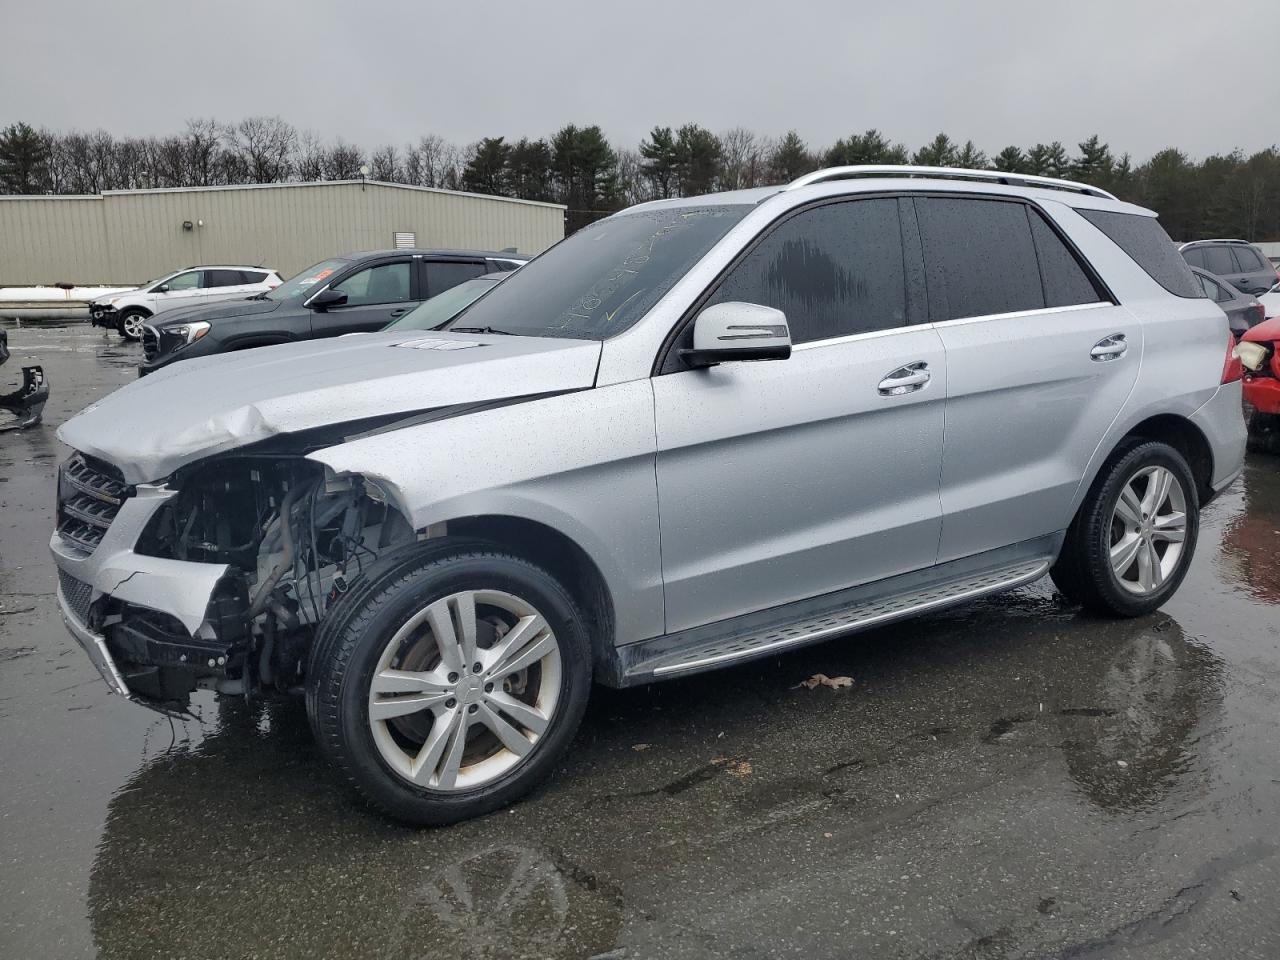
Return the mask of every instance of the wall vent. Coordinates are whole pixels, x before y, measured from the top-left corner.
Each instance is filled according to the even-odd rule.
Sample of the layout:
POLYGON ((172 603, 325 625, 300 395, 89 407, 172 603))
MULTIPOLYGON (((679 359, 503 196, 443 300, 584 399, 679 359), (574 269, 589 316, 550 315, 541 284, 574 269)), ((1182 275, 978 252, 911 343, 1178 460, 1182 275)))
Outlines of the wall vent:
POLYGON ((393 244, 396 249, 413 249, 416 245, 416 236, 414 232, 395 232, 393 235, 393 244))

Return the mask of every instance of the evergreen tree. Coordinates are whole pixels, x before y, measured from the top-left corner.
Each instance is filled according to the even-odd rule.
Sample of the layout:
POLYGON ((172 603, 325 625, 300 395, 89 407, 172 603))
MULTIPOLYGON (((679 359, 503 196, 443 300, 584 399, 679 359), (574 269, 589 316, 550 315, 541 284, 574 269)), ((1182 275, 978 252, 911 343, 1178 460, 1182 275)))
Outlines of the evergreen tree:
POLYGON ((551 179, 552 159, 551 149, 544 139, 532 140, 522 138, 510 148, 507 160, 507 186, 511 195, 529 200, 550 201, 553 196, 551 179))
POLYGON ((912 164, 919 166, 948 167, 956 165, 957 149, 953 141, 944 133, 939 133, 930 143, 916 151, 912 158, 912 164))
POLYGON ((991 162, 995 170, 1013 173, 1028 173, 1026 157, 1020 147, 1010 145, 1001 150, 991 162))
POLYGON ((48 140, 25 122, 17 122, 0 131, 0 187, 6 194, 42 194, 47 187, 49 179, 50 146, 48 140))
POLYGON ((675 142, 676 170, 679 180, 679 192, 681 196, 695 196, 708 193, 714 189, 719 173, 723 153, 719 139, 709 131, 696 124, 686 124, 680 128, 675 142))
POLYGON ((655 126, 651 132, 649 140, 640 142, 639 151, 642 158, 641 171, 652 183, 655 199, 667 199, 674 195, 676 168, 679 161, 675 137, 671 127, 661 127, 655 126))
POLYGON ((906 164, 908 157, 907 150, 903 144, 892 144, 876 129, 872 128, 861 134, 852 134, 846 139, 840 139, 823 154, 823 166, 833 166, 879 164, 906 164))
POLYGON ((816 164, 806 145, 795 130, 787 132, 775 146, 769 157, 769 177, 776 183, 787 183, 816 168, 816 164))
POLYGON ((490 137, 483 139, 472 147, 471 154, 464 167, 462 175, 463 188, 469 191, 498 196, 506 195, 506 176, 508 159, 511 149, 503 137, 490 137))

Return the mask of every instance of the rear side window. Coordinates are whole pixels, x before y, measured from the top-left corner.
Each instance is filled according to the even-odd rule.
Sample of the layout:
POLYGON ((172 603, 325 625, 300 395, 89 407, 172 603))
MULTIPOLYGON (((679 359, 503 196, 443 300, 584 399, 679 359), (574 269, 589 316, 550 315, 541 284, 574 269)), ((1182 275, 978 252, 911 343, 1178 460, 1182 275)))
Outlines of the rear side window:
POLYGON ((1038 211, 1026 208, 1031 225, 1043 286, 1046 308, 1096 303, 1105 299, 1100 293, 1095 284, 1073 253, 1038 211))
POLYGON ((432 297, 470 279, 483 275, 486 271, 485 264, 475 262, 423 261, 426 274, 426 297, 432 297))
POLYGON ((1224 302, 1231 299, 1222 286, 1205 276, 1198 276, 1198 279, 1206 296, 1216 302, 1224 302))
POLYGON ((1193 248, 1183 252, 1184 259, 1189 265, 1203 269, 1207 269, 1203 249, 1199 248, 1193 248))
POLYGON ((1250 247, 1237 245, 1231 248, 1239 267, 1238 272, 1255 272, 1265 269, 1258 254, 1250 247))
POLYGON ((1220 276, 1237 272, 1236 266, 1231 254, 1230 249, 1224 246, 1203 247, 1205 269, 1220 276))
POLYGON ((895 199, 869 199, 834 203, 803 210, 775 227, 731 270, 705 305, 739 300, 773 307, 785 312, 794 344, 906 326, 905 276, 898 205, 895 199))
POLYGON ((241 278, 241 282, 245 284, 255 284, 264 281, 266 277, 266 273, 257 271, 239 271, 241 278))
POLYGON ((920 197, 915 200, 926 266, 930 319, 938 321, 1042 309, 1046 306, 1030 221, 1021 203, 967 198, 920 197))
POLYGON ((241 285, 242 281, 240 271, 224 269, 205 270, 205 286, 211 288, 227 287, 241 285))
POLYGON ((1170 293, 1183 298, 1203 298, 1203 292, 1186 263, 1156 218, 1142 215, 1078 208, 1077 212, 1101 231, 1127 254, 1154 280, 1170 293))

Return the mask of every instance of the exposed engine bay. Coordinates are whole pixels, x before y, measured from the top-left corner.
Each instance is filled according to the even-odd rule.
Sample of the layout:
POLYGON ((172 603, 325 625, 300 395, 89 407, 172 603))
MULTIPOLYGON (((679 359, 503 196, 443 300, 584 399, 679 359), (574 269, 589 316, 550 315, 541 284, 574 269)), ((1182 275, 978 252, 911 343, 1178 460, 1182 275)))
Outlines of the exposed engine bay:
MULTIPOLYGON (((29 427, 40 423, 43 409, 49 397, 49 386, 42 367, 37 365, 22 367, 22 384, 15 390, 0 394, 0 431, 29 427)), ((0 366, 10 358, 7 332, 0 329, 0 366)))
POLYGON ((376 487, 355 476, 337 476, 300 456, 230 454, 181 470, 170 481, 179 491, 155 513, 134 550, 145 556, 229 566, 209 601, 206 620, 193 635, 170 615, 111 599, 101 612, 101 626, 131 692, 157 704, 181 707, 196 687, 252 698, 270 690, 299 691, 314 632, 332 606, 372 564, 394 547, 415 540, 413 530, 376 487))

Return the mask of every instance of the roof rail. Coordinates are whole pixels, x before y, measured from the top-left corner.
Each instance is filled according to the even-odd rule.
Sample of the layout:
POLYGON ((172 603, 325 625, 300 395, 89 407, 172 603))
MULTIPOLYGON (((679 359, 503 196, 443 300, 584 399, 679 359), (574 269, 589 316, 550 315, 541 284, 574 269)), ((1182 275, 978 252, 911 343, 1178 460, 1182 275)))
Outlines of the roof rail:
POLYGON ((1114 195, 1101 189, 1072 181, 1032 175, 1011 173, 991 170, 979 170, 959 168, 903 165, 854 165, 821 169, 802 176, 788 184, 783 190, 790 190, 813 184, 844 179, 891 176, 992 181, 1014 186, 1037 186, 1073 192, 1106 199, 1118 200, 1114 195))

